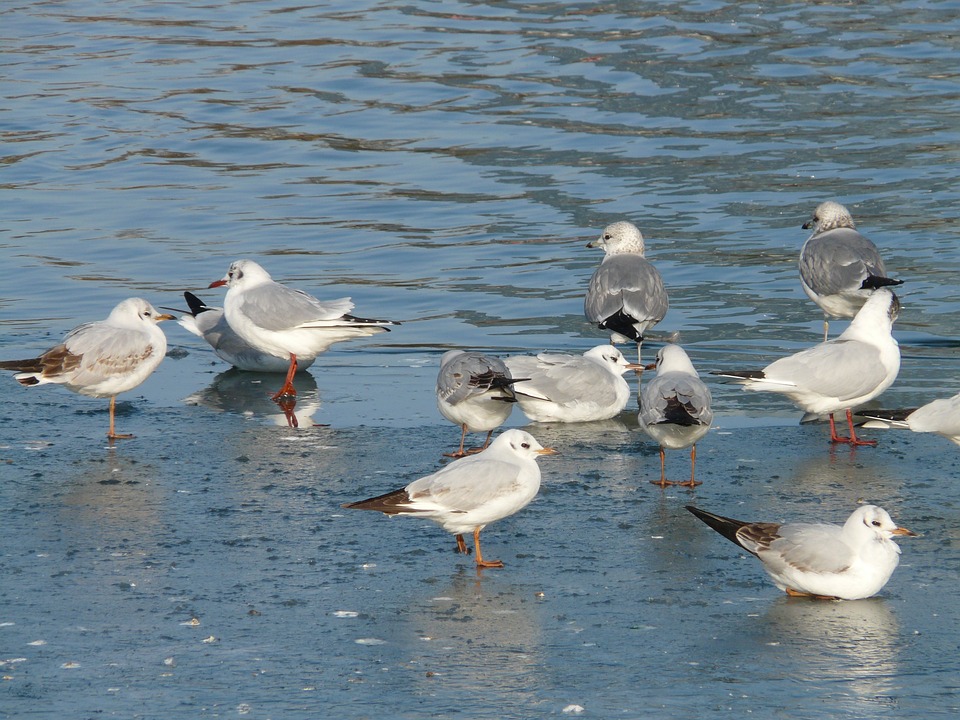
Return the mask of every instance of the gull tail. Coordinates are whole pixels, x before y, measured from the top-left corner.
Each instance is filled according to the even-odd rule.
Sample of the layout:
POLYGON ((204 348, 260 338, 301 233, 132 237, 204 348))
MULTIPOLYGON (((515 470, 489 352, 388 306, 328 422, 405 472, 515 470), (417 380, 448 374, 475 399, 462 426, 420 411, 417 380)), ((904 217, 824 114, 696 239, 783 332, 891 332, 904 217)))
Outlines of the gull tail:
POLYGON ((42 373, 44 369, 43 358, 34 358, 32 359, 5 361, 0 361, 0 369, 17 372, 14 378, 18 383, 24 386, 31 386, 39 384, 39 377, 42 373))
POLYGON ((737 536, 738 531, 742 528, 752 524, 750 523, 729 518, 710 513, 688 504, 685 508, 703 522, 730 541, 739 546, 743 547, 737 536))
POLYGON ((688 427, 704 424, 691 413, 692 405, 685 404, 675 396, 667 399, 667 404, 664 410, 664 424, 669 424, 688 427))
POLYGON ((903 284, 904 281, 880 276, 870 275, 862 282, 860 289, 871 290, 875 290, 884 287, 894 286, 903 284))
POLYGON ((638 331, 634 324, 636 320, 621 310, 598 323, 598 328, 611 331, 628 338, 637 343, 642 343, 644 338, 638 331))
POLYGON ((351 503, 342 504, 341 507, 348 509, 373 510, 389 515, 418 512, 409 506, 411 499, 405 489, 388 492, 379 496, 351 503))

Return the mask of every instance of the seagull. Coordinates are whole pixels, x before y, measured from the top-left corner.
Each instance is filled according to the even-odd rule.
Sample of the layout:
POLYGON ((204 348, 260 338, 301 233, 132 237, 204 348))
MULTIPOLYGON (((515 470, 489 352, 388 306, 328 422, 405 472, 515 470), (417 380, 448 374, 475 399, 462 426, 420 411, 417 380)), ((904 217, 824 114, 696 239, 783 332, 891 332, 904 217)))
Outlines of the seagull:
POLYGON ((799 268, 803 290, 824 311, 824 342, 828 338, 829 318, 853 318, 876 288, 899 285, 904 281, 886 277, 884 263, 875 244, 856 230, 853 219, 846 207, 834 201, 828 201, 818 205, 811 220, 802 225, 803 229, 813 229, 800 251, 799 268))
POLYGON ((165 335, 157 325, 160 321, 175 319, 172 315, 159 313, 148 301, 138 298, 129 298, 119 303, 105 320, 83 324, 70 331, 58 345, 33 359, 0 362, 0 369, 15 371, 14 379, 25 387, 49 383, 62 384, 70 390, 91 397, 110 397, 108 439, 133 438, 131 434, 115 433, 115 396, 139 386, 157 367, 165 356, 167 344, 165 335))
MULTIPOLYGON (((240 370, 255 372, 285 373, 288 369, 289 361, 257 350, 239 336, 227 323, 222 308, 207 305, 194 294, 186 290, 183 295, 190 311, 175 311, 183 313, 178 321, 179 325, 193 334, 205 340, 213 349, 218 357, 240 370)), ((314 358, 304 360, 298 358, 298 371, 305 370, 313 364, 314 358)))
POLYGON ((209 288, 224 286, 228 288, 224 303, 224 315, 228 324, 242 340, 258 351, 284 360, 288 365, 284 386, 272 396, 274 400, 297 396, 292 380, 301 362, 311 362, 334 343, 353 338, 364 337, 389 330, 388 325, 400 325, 396 322, 359 318, 348 314, 354 306, 349 297, 323 302, 301 291, 292 289, 273 281, 267 271, 251 259, 232 262, 224 278, 210 283, 209 288))
POLYGON ((515 381, 513 387, 519 407, 534 422, 585 422, 608 419, 617 415, 626 407, 631 391, 622 373, 632 369, 643 369, 640 365, 629 363, 617 348, 607 344, 597 346, 580 355, 543 353, 533 356, 509 356, 504 361, 514 377, 525 379, 515 381))
POLYGON ((888 289, 880 288, 874 292, 857 314, 847 329, 838 337, 776 361, 759 371, 711 372, 738 381, 748 390, 777 392, 785 395, 807 413, 818 415, 829 414, 831 442, 858 445, 875 445, 876 441, 859 440, 855 434, 851 410, 882 394, 896 379, 900 365, 899 345, 890 332, 901 308, 896 295, 888 289), (837 436, 833 414, 845 409, 850 437, 837 436))
POLYGON ((641 409, 638 416, 639 425, 655 441, 659 443, 661 474, 660 481, 650 481, 663 487, 673 484, 684 485, 692 488, 702 483, 695 481, 696 444, 709 430, 713 417, 710 391, 702 381, 685 351, 678 345, 666 345, 658 351, 656 363, 646 369, 657 369, 657 376, 647 383, 642 393, 641 409), (691 473, 689 482, 667 482, 665 475, 665 448, 681 449, 691 447, 691 473))
POLYGON ((889 426, 907 428, 915 432, 938 434, 960 446, 960 393, 948 399, 937 399, 916 409, 884 410, 865 411, 860 413, 865 417, 887 423, 889 426))
POLYGON ((861 599, 873 596, 883 588, 899 563, 900 547, 891 539, 894 535, 915 537, 916 533, 896 525, 885 510, 875 505, 862 505, 853 512, 842 526, 823 523, 750 523, 719 516, 689 505, 685 508, 723 536, 759 558, 776 586, 791 596, 806 596, 821 599, 861 599))
POLYGON ((531 502, 539 490, 541 475, 536 459, 541 455, 556 454, 555 449, 542 447, 533 436, 523 430, 511 429, 501 434, 482 452, 455 461, 435 473, 414 481, 404 488, 362 501, 344 504, 343 508, 380 511, 388 515, 415 515, 435 521, 447 531, 456 534, 457 550, 464 555, 469 553, 462 534, 473 532, 477 568, 501 568, 504 564, 498 560, 483 560, 479 535, 488 524, 514 514, 531 502))
POLYGON ((459 350, 449 350, 442 356, 436 385, 437 407, 442 416, 462 428, 459 450, 445 455, 459 459, 471 451, 464 451, 464 443, 467 432, 488 432, 482 450, 489 445, 493 431, 507 420, 516 401, 515 393, 511 386, 514 382, 509 369, 500 358, 482 353, 459 350))
POLYGON ((629 222, 622 221, 607 225, 600 238, 587 244, 589 248, 598 247, 606 252, 600 266, 591 277, 584 303, 584 313, 588 320, 611 332, 611 344, 634 341, 637 345, 639 363, 640 350, 646 331, 661 321, 667 312, 669 303, 660 272, 644 257, 645 247, 643 236, 636 226, 629 222))

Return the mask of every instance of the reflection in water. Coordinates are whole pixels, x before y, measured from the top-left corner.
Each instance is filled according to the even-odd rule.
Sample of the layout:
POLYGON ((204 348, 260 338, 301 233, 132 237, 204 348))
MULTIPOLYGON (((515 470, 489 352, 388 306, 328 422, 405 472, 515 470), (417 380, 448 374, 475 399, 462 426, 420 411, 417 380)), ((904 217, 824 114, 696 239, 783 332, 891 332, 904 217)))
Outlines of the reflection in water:
POLYGON ((277 378, 276 374, 245 372, 233 368, 218 375, 208 387, 185 398, 183 402, 248 416, 261 417, 274 425, 296 427, 310 427, 316 424, 312 416, 320 410, 321 403, 316 381, 310 373, 300 372, 294 378, 293 383, 298 397, 278 402, 272 400, 270 389, 277 378))
MULTIPOLYGON (((62 525, 73 528, 70 534, 80 538, 92 531, 99 536, 111 535, 119 539, 133 536, 142 539, 152 536, 161 525, 163 494, 157 481, 160 474, 156 467, 123 448, 119 451, 111 445, 103 456, 91 457, 80 461, 78 472, 65 483, 67 490, 60 510, 62 525)), ((104 537, 96 542, 108 542, 104 537)))
POLYGON ((899 670, 898 658, 899 626, 897 618, 882 598, 852 601, 828 602, 783 597, 773 604, 762 620, 761 633, 769 636, 769 646, 786 656, 775 663, 792 668, 791 675, 826 688, 833 684, 842 685, 844 695, 854 704, 886 702, 899 690, 894 680, 899 670))
POLYGON ((482 707, 490 704, 507 702, 518 707, 533 707, 536 700, 534 688, 538 687, 537 676, 543 666, 541 628, 537 619, 536 599, 530 591, 503 584, 501 577, 489 579, 486 574, 460 568, 447 587, 411 607, 407 616, 413 632, 409 635, 419 644, 410 648, 410 654, 425 670, 419 676, 424 686, 417 689, 439 697, 448 696, 459 705, 482 707))

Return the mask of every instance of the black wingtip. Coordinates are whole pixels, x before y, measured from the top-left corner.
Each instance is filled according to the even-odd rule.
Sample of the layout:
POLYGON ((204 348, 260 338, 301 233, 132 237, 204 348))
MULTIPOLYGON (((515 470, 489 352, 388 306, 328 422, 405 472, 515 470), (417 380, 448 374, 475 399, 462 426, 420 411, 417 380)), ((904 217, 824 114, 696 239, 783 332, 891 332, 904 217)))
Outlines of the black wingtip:
POLYGON ((870 275, 861 283, 861 289, 870 290, 875 290, 880 288, 901 285, 905 281, 880 276, 870 275))
POLYGON ((713 514, 691 505, 686 505, 685 508, 700 520, 734 544, 743 547, 737 537, 737 532, 743 527, 751 523, 713 514))
POLYGON ((188 305, 191 314, 195 317, 203 312, 210 310, 210 308, 201 300, 195 295, 188 291, 183 292, 184 298, 188 305))

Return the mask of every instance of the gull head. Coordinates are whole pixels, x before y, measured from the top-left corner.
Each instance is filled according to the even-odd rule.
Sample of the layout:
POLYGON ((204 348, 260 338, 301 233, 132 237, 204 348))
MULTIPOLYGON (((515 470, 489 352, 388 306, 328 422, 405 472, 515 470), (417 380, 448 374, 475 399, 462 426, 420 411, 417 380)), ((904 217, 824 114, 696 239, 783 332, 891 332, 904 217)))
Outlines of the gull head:
POLYGON ((838 228, 856 229, 852 216, 846 207, 835 201, 826 201, 817 206, 811 219, 802 225, 802 229, 813 229, 812 236, 838 228))
POLYGON ((629 362, 620 350, 609 344, 599 345, 583 353, 583 357, 589 359, 605 368, 613 374, 618 376, 629 370, 640 370, 644 369, 644 365, 629 362))
POLYGON ((243 285, 257 284, 271 279, 269 274, 259 265, 255 262, 251 260, 239 260, 232 263, 229 267, 225 276, 219 280, 213 282, 207 287, 212 288, 224 286, 231 288, 243 285))
POLYGON ((481 455, 512 455, 520 459, 530 459, 535 460, 542 455, 558 454, 553 448, 545 448, 528 432, 517 429, 510 429, 499 435, 481 455))
POLYGON ((108 320, 116 324, 131 326, 141 322, 147 322, 158 323, 162 321, 176 319, 173 315, 158 312, 149 302, 141 298, 129 298, 118 304, 111 312, 108 320))
POLYGON ((595 247, 603 249, 607 255, 628 254, 635 254, 643 256, 645 252, 645 246, 644 239, 639 229, 632 223, 625 221, 619 221, 606 226, 598 239, 588 243, 587 247, 595 247))
POLYGON ((905 528, 898 527, 887 512, 883 509, 874 505, 863 505, 853 512, 843 527, 844 534, 851 533, 868 538, 883 540, 889 540, 895 536, 915 537, 917 534, 905 528))
POLYGON ((699 376, 687 354, 680 345, 670 344, 664 346, 658 351, 655 366, 657 370, 658 374, 668 372, 679 372, 695 376, 699 376))

